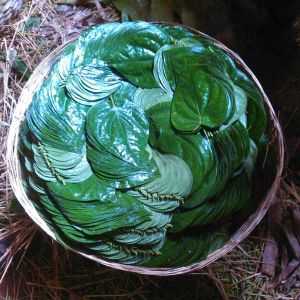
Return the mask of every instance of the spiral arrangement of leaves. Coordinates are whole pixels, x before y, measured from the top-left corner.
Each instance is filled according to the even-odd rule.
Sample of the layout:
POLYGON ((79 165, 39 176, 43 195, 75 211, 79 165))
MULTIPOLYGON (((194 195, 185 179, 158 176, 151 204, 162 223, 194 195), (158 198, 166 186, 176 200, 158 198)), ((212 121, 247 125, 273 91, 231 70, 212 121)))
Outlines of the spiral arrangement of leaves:
POLYGON ((168 267, 184 266, 201 260, 224 243, 228 237, 228 227, 233 213, 239 211, 249 200, 252 176, 260 144, 266 129, 266 115, 261 93, 252 81, 239 69, 231 58, 208 38, 196 35, 181 26, 154 25, 146 22, 111 23, 93 27, 84 32, 79 39, 68 46, 33 99, 20 130, 19 152, 23 162, 24 185, 31 200, 61 243, 68 247, 95 254, 104 259, 120 263, 168 267))

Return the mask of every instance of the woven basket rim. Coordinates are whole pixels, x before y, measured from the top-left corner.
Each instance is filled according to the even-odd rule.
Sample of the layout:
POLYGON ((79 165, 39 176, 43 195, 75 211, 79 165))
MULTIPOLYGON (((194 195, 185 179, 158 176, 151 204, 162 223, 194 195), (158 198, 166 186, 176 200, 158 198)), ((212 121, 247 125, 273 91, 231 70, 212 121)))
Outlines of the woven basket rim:
MULTIPOLYGON (((259 206, 253 214, 249 216, 246 222, 235 232, 227 243, 217 250, 208 255, 203 261, 186 266, 174 268, 153 268, 140 266, 128 265, 116 263, 102 259, 94 255, 84 253, 63 245, 64 247, 98 263, 115 269, 142 274, 162 276, 166 276, 177 275, 199 270, 209 265, 229 252, 245 239, 259 223, 266 213, 277 191, 281 177, 284 161, 284 147, 283 134, 278 120, 271 104, 261 85, 256 77, 239 56, 220 42, 196 29, 180 24, 165 22, 155 22, 156 24, 169 25, 180 25, 199 35, 207 37, 213 41, 216 45, 222 49, 250 76, 262 93, 272 126, 271 138, 276 147, 277 169, 276 176, 267 193, 260 202, 259 206)), ((18 143, 19 127, 24 117, 25 112, 30 103, 35 92, 40 86, 53 65, 58 59, 61 53, 67 45, 78 38, 74 38, 57 48, 40 63, 33 73, 24 87, 14 111, 7 140, 7 147, 6 160, 9 180, 16 197, 26 212, 37 225, 52 238, 57 241, 53 232, 39 214, 27 196, 23 187, 22 182, 21 170, 17 148, 18 143)))

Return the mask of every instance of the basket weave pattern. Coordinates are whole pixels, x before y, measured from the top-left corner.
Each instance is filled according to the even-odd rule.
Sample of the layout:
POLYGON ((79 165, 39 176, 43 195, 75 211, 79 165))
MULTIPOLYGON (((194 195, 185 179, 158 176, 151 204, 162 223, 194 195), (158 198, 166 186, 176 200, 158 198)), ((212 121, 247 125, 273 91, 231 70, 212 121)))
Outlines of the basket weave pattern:
MULTIPOLYGON (((265 215, 276 193, 279 183, 283 167, 284 154, 283 143, 283 135, 277 118, 270 102, 257 79, 251 71, 238 55, 216 40, 212 39, 216 45, 224 50, 235 62, 256 84, 262 93, 270 120, 271 134, 270 139, 274 144, 276 148, 277 166, 276 176, 265 197, 261 200, 260 204, 255 213, 251 215, 245 223, 236 231, 228 242, 224 246, 208 255, 206 259, 198 263, 183 267, 177 268, 150 268, 138 266, 133 266, 110 262, 102 259, 96 256, 80 252, 76 252, 90 259, 107 266, 117 269, 143 274, 165 276, 182 274, 200 269, 210 264, 230 251, 245 239, 257 225, 265 215)), ((55 235, 38 213, 26 194, 22 184, 21 166, 19 161, 17 148, 18 142, 19 128, 26 111, 32 100, 34 94, 38 90, 49 73, 52 67, 59 58, 64 49, 72 40, 67 43, 59 47, 55 50, 37 67, 24 87, 14 112, 7 141, 7 154, 6 158, 10 183, 13 190, 18 200, 32 220, 44 231, 56 241, 55 235)), ((199 35, 208 36, 198 31, 188 28, 193 32, 199 35)))

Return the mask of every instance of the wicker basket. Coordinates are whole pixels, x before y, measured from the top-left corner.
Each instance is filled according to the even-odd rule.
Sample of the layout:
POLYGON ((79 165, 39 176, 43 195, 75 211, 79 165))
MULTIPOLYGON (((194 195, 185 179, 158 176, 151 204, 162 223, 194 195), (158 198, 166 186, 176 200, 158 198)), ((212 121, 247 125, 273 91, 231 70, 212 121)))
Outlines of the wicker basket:
MULTIPOLYGON (((143 274, 165 276, 183 274, 203 268, 225 255, 245 239, 258 224, 266 213, 272 200, 275 196, 279 184, 283 166, 284 154, 282 130, 269 100, 257 79, 239 56, 221 43, 211 38, 215 44, 224 50, 237 64, 242 70, 251 77, 262 93, 268 113, 270 122, 270 137, 276 148, 277 166, 276 175, 269 189, 261 201, 257 209, 238 230, 234 233, 229 241, 224 246, 208 255, 206 259, 198 263, 183 267, 175 268, 152 268, 119 264, 104 260, 94 255, 91 255, 70 249, 82 255, 87 258, 99 263, 116 269, 143 274)), ((25 111, 31 102, 34 94, 39 88, 54 64, 59 58, 64 49, 72 40, 53 51, 35 70, 27 83, 23 89, 18 103, 14 111, 7 142, 7 162, 9 178, 12 188, 18 200, 26 212, 36 224, 55 240, 55 235, 38 213, 26 194, 22 184, 22 179, 17 147, 20 123, 24 118, 25 111)), ((191 28, 187 28, 198 35, 207 36, 201 32, 191 28)), ((170 26, 175 24, 162 23, 170 26)))

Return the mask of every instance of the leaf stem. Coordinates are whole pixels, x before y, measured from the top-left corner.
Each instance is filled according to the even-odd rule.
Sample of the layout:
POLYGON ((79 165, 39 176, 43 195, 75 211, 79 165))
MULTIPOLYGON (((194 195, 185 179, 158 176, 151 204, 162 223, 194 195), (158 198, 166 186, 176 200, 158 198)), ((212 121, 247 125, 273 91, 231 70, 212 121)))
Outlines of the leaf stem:
POLYGON ((116 106, 113 100, 113 99, 112 95, 109 95, 109 98, 111 101, 114 108, 116 106))
POLYGON ((136 190, 145 197, 152 200, 153 201, 159 201, 164 200, 162 201, 169 200, 176 200, 182 203, 183 205, 184 201, 184 198, 180 196, 173 194, 166 194, 152 193, 148 191, 143 188, 137 188, 136 190))
POLYGON ((40 152, 47 166, 50 170, 53 176, 55 176, 58 181, 65 185, 65 182, 62 176, 56 171, 51 162, 49 159, 47 151, 42 143, 39 140, 38 145, 38 149, 40 152))

